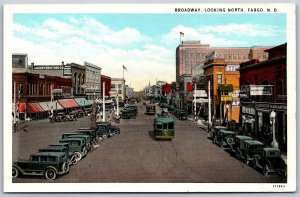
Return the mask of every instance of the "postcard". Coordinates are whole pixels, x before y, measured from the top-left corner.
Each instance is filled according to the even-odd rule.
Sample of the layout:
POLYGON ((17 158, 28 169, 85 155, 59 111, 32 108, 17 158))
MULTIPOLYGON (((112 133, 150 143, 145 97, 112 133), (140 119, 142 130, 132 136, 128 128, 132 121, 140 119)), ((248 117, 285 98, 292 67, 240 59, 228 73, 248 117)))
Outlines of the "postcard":
POLYGON ((3 78, 4 124, 4 192, 296 192, 296 33, 295 4, 288 3, 218 4, 187 3, 161 4, 140 3, 136 4, 8 4, 4 6, 4 74, 3 78))

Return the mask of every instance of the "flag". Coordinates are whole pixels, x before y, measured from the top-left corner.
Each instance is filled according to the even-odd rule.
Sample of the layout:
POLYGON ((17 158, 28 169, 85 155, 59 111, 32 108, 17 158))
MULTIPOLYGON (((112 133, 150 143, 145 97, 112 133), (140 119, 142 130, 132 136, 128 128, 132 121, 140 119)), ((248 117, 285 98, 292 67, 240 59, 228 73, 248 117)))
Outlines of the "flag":
POLYGON ((127 68, 123 65, 123 69, 127 72, 127 68))
POLYGON ((182 32, 180 32, 180 36, 183 36, 184 38, 184 33, 182 32))

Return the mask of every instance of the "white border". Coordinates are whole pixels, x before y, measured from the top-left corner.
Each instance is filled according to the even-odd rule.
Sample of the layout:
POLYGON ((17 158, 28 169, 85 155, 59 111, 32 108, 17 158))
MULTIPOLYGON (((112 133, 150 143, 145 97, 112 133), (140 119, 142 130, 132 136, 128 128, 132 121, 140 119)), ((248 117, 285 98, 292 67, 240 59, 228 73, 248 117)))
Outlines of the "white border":
MULTIPOLYGON (((3 117, 4 129, 4 140, 3 154, 4 162, 4 192, 277 192, 296 191, 296 95, 296 25, 295 4, 287 3, 284 4, 280 3, 267 4, 257 3, 247 4, 243 3, 211 4, 158 4, 145 3, 141 4, 78 4, 74 5, 68 4, 34 4, 4 5, 4 58, 3 85, 4 89, 3 93, 4 111, 3 117), (11 54, 13 53, 11 49, 13 16, 14 13, 164 13, 183 14, 174 12, 175 7, 186 8, 194 7, 201 8, 221 7, 228 8, 232 7, 237 8, 241 7, 248 8, 248 7, 277 8, 278 13, 287 13, 287 89, 288 99, 287 112, 288 120, 288 149, 287 153, 288 163, 288 177, 287 184, 282 184, 286 188, 273 188, 273 184, 231 183, 133 183, 45 183, 41 184, 37 183, 12 183, 11 173, 12 153, 11 116, 4 113, 11 114, 11 106, 12 100, 11 96, 12 82, 11 54)), ((200 14, 198 12, 185 14, 200 14)), ((217 13, 204 13, 207 14, 219 14, 217 13)), ((242 12, 248 14, 250 12, 242 12)))

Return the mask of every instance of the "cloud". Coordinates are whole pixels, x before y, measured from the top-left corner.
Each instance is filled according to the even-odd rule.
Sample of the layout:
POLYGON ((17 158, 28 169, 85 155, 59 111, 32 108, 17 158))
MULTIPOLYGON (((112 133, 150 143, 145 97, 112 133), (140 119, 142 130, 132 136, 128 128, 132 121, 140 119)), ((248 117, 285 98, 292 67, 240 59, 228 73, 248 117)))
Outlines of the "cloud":
POLYGON ((201 32, 205 32, 216 33, 221 35, 230 36, 248 36, 253 37, 258 36, 263 37, 276 36, 276 35, 279 31, 283 31, 278 28, 278 27, 270 25, 248 24, 243 24, 232 23, 228 24, 215 26, 204 26, 206 27, 200 29, 201 32))
MULTIPOLYGON (((165 41, 163 42, 169 43, 169 45, 174 45, 174 47, 178 46, 179 42, 180 44, 180 32, 184 32, 184 37, 181 37, 181 41, 185 41, 196 40, 194 41, 200 40, 202 44, 210 44, 211 46, 218 47, 225 47, 246 45, 250 43, 242 41, 229 38, 226 37, 221 35, 221 36, 211 33, 205 33, 210 31, 201 31, 199 28, 199 32, 196 28, 188 27, 182 25, 178 25, 173 28, 165 35, 163 35, 161 39, 165 41)), ((206 27, 202 27, 201 29, 206 29, 206 27)))

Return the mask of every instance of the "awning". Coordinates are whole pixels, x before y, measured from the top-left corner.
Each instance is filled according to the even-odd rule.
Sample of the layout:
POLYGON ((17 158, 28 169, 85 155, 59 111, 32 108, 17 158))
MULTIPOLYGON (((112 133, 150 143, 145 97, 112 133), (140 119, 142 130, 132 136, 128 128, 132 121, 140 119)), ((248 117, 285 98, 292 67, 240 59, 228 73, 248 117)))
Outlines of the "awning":
POLYGON ((58 103, 60 102, 54 102, 48 101, 50 102, 39 102, 39 104, 42 108, 44 111, 51 111, 51 106, 53 109, 54 110, 63 110, 63 107, 58 103))
POLYGON ((74 99, 62 99, 58 100, 58 101, 63 108, 75 108, 80 106, 75 102, 75 101, 74 99))
MULTIPOLYGON (((18 112, 23 113, 25 112, 25 103, 19 103, 18 107, 17 108, 18 112)), ((17 105, 17 104, 16 103, 16 105, 17 105)))
POLYGON ((83 106, 89 106, 92 104, 85 98, 75 98, 74 100, 76 101, 78 105, 83 106))
POLYGON ((44 111, 37 102, 32 102, 34 103, 27 103, 27 111, 30 113, 39 113, 44 111))
POLYGON ((219 84, 218 87, 219 90, 222 91, 227 91, 232 92, 233 90, 233 85, 231 84, 219 84))

